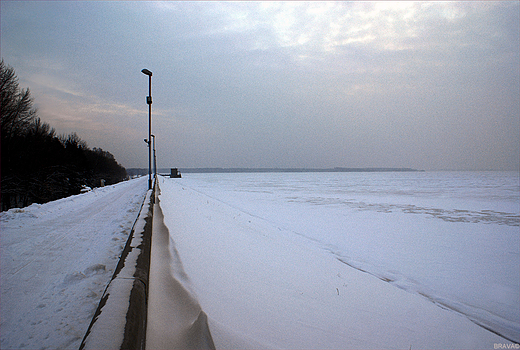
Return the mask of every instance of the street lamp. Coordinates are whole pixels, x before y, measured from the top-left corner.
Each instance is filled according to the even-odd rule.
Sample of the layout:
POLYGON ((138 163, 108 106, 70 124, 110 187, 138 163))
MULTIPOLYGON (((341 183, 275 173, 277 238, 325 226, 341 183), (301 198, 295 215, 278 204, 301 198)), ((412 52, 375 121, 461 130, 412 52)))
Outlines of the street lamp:
POLYGON ((146 101, 149 107, 149 135, 148 139, 149 155, 149 182, 148 180, 149 189, 152 189, 151 165, 151 155, 152 151, 150 146, 151 136, 151 113, 152 103, 151 88, 152 72, 147 69, 142 69, 142 71, 141 72, 149 77, 149 94, 147 97, 146 101))
POLYGON ((153 149, 154 167, 154 176, 156 180, 157 178, 157 172, 156 155, 155 140, 155 136, 153 133, 151 136, 153 139, 153 149))

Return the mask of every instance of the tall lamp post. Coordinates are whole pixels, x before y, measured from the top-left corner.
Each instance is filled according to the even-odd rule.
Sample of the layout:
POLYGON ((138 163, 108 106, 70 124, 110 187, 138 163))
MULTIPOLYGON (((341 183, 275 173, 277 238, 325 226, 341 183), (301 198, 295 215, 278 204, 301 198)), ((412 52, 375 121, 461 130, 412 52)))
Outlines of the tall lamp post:
POLYGON ((154 168, 154 176, 157 180, 157 171, 156 156, 155 139, 155 135, 153 134, 151 134, 151 136, 153 139, 153 150, 154 168))
POLYGON ((149 107, 149 135, 148 139, 149 155, 149 179, 148 184, 149 189, 152 189, 151 165, 151 158, 152 150, 150 146, 151 138, 151 119, 152 101, 151 90, 152 72, 147 69, 142 69, 142 71, 141 72, 149 77, 149 95, 148 95, 146 100, 149 107))

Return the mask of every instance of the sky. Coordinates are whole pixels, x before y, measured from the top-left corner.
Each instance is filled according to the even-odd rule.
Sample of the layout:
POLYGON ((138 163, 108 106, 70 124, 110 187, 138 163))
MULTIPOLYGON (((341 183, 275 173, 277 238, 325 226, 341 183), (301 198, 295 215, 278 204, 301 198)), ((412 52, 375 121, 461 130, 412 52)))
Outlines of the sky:
POLYGON ((140 72, 144 67, 152 72, 152 132, 156 137, 157 167, 224 167, 403 167, 427 170, 520 170, 520 24, 520 1, 460 2, 336 2, 102 1, 0 1, 1 16, 1 58, 16 71, 21 88, 30 88, 39 117, 62 134, 75 133, 89 145, 111 152, 124 167, 148 167, 148 149, 144 139, 148 138, 148 77, 140 72))

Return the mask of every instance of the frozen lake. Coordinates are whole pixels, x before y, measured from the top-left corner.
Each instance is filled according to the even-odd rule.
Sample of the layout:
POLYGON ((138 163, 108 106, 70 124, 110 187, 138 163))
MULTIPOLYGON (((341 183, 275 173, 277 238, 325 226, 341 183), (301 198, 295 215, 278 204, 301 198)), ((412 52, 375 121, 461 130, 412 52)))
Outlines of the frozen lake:
POLYGON ((520 318, 520 219, 519 172, 393 172, 389 173, 277 173, 185 174, 183 179, 171 179, 182 185, 255 217, 286 232, 302 237, 330 254, 343 263, 373 275, 411 293, 422 295, 440 307, 450 309, 465 315, 476 323, 513 341, 519 342, 520 318))

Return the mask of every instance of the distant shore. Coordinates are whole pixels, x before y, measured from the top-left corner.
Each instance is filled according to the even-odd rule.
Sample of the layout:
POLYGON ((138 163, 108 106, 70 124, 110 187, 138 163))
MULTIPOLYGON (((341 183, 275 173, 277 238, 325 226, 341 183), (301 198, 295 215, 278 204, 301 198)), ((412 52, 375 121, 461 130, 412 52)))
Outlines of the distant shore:
MULTIPOLYGON (((262 173, 285 172, 293 173, 302 172, 420 172, 425 171, 409 168, 348 168, 344 167, 326 168, 221 168, 217 167, 213 168, 207 167, 209 168, 178 168, 181 173, 262 173)), ((129 168, 126 172, 130 175, 143 175, 148 174, 148 169, 144 168, 129 168)), ((158 173, 170 173, 170 168, 163 168, 158 169, 158 173)))

